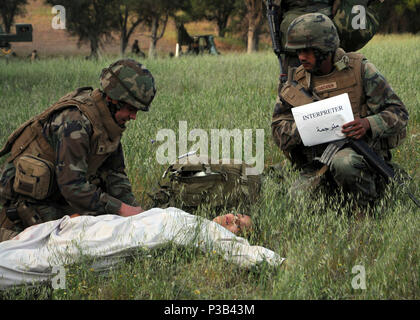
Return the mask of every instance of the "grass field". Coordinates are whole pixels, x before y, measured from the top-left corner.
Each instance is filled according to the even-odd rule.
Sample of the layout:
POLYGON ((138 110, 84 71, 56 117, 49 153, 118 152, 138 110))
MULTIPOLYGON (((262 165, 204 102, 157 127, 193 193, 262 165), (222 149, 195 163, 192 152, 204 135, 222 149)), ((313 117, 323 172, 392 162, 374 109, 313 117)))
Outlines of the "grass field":
MULTIPOLYGON (((292 170, 272 141, 270 128, 271 116, 277 89, 278 67, 276 58, 270 51, 251 55, 229 54, 218 57, 188 57, 177 59, 143 60, 155 77, 158 91, 149 113, 139 113, 136 121, 130 123, 123 139, 127 170, 138 200, 147 204, 147 193, 155 186, 165 167, 156 163, 156 153, 159 143, 152 143, 159 129, 167 128, 178 132, 179 120, 187 121, 189 130, 202 129, 210 133, 210 129, 265 129, 265 166, 279 162, 284 164, 284 180, 270 175, 264 182, 261 199, 249 212, 260 225, 260 231, 250 235, 249 240, 252 244, 266 246, 287 259, 284 265, 276 269, 263 266, 250 270, 240 269, 215 254, 200 252, 193 248, 181 248, 169 245, 146 254, 142 252, 105 274, 99 274, 90 269, 88 260, 67 267, 67 289, 54 291, 46 285, 31 289, 21 288, 2 292, 0 298, 8 299, 419 299, 419 236, 420 221, 415 206, 400 189, 388 191, 385 198, 375 210, 375 215, 361 220, 337 214, 337 206, 324 207, 322 198, 317 201, 310 201, 309 197, 287 198, 286 193, 297 173, 292 170), (354 277, 352 267, 362 265, 366 271, 366 289, 353 289, 351 284, 354 277)), ((4 143, 8 135, 21 123, 50 105, 67 92, 81 86, 97 87, 100 70, 111 63, 116 57, 107 57, 96 62, 67 58, 43 60, 32 64, 26 61, 0 62, 0 144, 4 143)), ((420 186, 420 74, 420 36, 377 36, 362 51, 381 71, 404 102, 410 114, 407 137, 404 144, 393 152, 394 158, 414 179, 413 186, 420 186)), ((204 209, 197 213, 210 218, 212 211, 204 209)))

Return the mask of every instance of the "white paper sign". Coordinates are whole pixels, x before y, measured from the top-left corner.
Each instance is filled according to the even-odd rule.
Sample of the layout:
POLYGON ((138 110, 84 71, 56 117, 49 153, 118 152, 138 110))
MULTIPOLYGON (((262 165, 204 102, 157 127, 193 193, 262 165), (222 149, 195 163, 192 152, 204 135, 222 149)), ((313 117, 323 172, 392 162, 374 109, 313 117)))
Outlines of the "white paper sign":
POLYGON ((304 145, 307 146, 311 146, 338 140, 342 139, 346 136, 341 132, 343 124, 354 120, 351 104, 347 93, 345 93, 340 95, 291 109, 300 135, 304 145))

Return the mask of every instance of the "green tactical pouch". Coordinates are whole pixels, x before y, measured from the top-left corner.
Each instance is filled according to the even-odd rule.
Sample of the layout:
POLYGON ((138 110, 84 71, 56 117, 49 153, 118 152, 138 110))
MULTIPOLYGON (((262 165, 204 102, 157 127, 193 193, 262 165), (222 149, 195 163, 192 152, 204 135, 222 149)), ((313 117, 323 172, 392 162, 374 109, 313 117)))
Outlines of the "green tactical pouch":
POLYGON ((208 161, 202 159, 197 163, 193 163, 189 162, 184 164, 179 163, 169 166, 165 172, 159 184, 159 189, 152 194, 148 194, 154 202, 154 206, 159 207, 167 207, 172 206, 180 208, 187 208, 192 209, 196 208, 200 205, 208 205, 212 208, 232 208, 241 205, 249 205, 253 203, 257 200, 261 187, 261 175, 246 175, 245 170, 248 166, 242 162, 237 164, 231 159, 224 161, 230 163, 225 163, 221 160, 216 164, 208 164, 208 161))
POLYGON ((341 0, 337 6, 337 10, 332 20, 337 28, 340 40, 340 47, 344 49, 347 52, 357 51, 367 44, 368 41, 375 35, 378 30, 379 24, 379 17, 375 10, 367 5, 368 1, 366 0, 341 0))

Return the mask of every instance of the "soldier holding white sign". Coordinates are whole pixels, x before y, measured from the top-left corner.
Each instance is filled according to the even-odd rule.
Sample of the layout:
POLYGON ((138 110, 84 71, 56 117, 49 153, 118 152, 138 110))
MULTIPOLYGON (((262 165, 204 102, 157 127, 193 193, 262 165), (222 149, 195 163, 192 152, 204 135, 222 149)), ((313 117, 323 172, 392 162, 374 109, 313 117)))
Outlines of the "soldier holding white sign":
MULTIPOLYGON (((390 149, 397 147, 405 137, 408 113, 403 103, 374 65, 367 60, 362 54, 353 52, 347 53, 339 47, 340 41, 335 26, 327 16, 319 13, 311 13, 296 18, 288 28, 286 48, 295 50, 302 65, 289 71, 288 82, 280 86, 272 120, 272 132, 274 140, 287 157, 302 173, 302 177, 292 189, 297 190, 310 190, 319 176, 318 170, 324 165, 315 159, 321 156, 328 144, 324 143, 305 147, 292 112, 292 108, 347 93, 350 99, 354 120, 343 124, 340 131, 348 138, 364 140, 380 157, 387 161, 391 160, 390 149)), ((365 207, 377 199, 381 191, 378 176, 369 166, 364 158, 349 147, 344 146, 332 159, 329 169, 321 179, 341 188, 346 192, 359 196, 359 204, 365 207)), ((307 121, 312 121, 318 117, 308 115, 307 121)))
POLYGON ((351 104, 347 93, 338 96, 315 102, 302 106, 291 109, 293 115, 301 138, 304 146, 313 146, 342 139, 346 136, 341 131, 341 126, 354 120, 351 104))

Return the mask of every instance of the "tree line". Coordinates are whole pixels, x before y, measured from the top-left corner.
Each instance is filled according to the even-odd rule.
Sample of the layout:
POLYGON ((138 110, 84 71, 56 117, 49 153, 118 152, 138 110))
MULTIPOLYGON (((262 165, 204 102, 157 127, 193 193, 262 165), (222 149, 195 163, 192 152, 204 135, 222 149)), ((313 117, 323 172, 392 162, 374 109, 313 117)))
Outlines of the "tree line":
MULTIPOLYGON (((265 15, 265 6, 263 0, 111 0, 44 0, 45 4, 53 6, 60 4, 66 8, 66 29, 69 34, 78 38, 78 45, 89 43, 91 52, 90 56, 96 58, 101 45, 112 37, 113 32, 120 35, 120 54, 124 55, 131 37, 135 30, 141 25, 142 30, 147 30, 147 34, 150 39, 149 56, 156 56, 156 44, 164 35, 169 20, 173 19, 177 24, 184 24, 195 21, 207 20, 216 23, 218 36, 223 38, 227 34, 238 36, 247 44, 247 52, 252 52, 258 50, 259 39, 261 34, 267 34, 268 30, 265 15)), ((378 13, 380 17, 386 17, 387 23, 381 23, 379 31, 383 33, 400 32, 409 32, 416 33, 420 31, 419 22, 420 0, 386 0, 381 3, 375 0, 378 13)), ((9 33, 15 17, 24 14, 30 0, 0 0, 0 16, 4 30, 9 33)))

